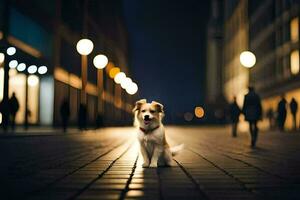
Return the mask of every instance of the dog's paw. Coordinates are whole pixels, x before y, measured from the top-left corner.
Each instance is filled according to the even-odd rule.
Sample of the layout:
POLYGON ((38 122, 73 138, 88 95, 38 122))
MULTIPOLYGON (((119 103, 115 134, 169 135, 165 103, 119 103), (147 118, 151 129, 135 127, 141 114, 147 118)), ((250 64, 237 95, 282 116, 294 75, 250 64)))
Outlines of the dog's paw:
POLYGON ((142 166, 144 168, 148 168, 149 167, 149 163, 143 163, 142 166))
POLYGON ((157 163, 151 163, 149 167, 152 168, 157 168, 157 163))

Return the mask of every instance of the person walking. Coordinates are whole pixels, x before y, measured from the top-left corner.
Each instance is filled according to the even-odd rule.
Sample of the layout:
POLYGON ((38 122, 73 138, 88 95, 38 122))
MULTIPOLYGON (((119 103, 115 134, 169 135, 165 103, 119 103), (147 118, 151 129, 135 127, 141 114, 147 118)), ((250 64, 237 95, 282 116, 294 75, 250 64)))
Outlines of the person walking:
POLYGON ((274 127, 275 125, 275 121, 274 118, 275 120, 274 112, 272 108, 270 108, 267 110, 266 117, 267 117, 269 121, 269 126, 271 131, 274 127))
POLYGON ((78 118, 78 126, 80 130, 85 130, 87 126, 87 112, 86 105, 85 105, 81 103, 79 107, 78 118))
POLYGON ((296 118, 298 109, 298 104, 296 100, 294 99, 296 98, 292 98, 290 104, 289 104, 293 119, 293 129, 296 130, 297 128, 296 118))
POLYGON ((239 115, 240 117, 241 110, 237 104, 236 99, 236 97, 234 97, 234 99, 232 103, 230 104, 229 108, 231 124, 232 124, 232 137, 237 137, 237 128, 239 120, 239 115))
POLYGON ((248 87, 249 91, 246 95, 245 94, 244 101, 242 111, 245 116, 245 120, 248 121, 249 125, 250 132, 251 136, 251 147, 255 147, 256 145, 258 134, 259 129, 258 131, 257 123, 262 117, 262 111, 261 100, 258 94, 255 92, 254 87, 248 87))
POLYGON ((16 95, 14 91, 11 97, 8 102, 9 110, 10 121, 12 130, 14 131, 15 129, 15 121, 16 115, 19 109, 19 102, 17 98, 16 99, 16 95))
POLYGON ((280 131, 284 131, 284 127, 286 119, 287 111, 286 106, 287 102, 284 96, 282 96, 282 97, 278 104, 277 109, 277 120, 278 126, 280 131))
POLYGON ((69 100, 66 98, 65 98, 60 107, 60 112, 62 120, 63 130, 65 133, 67 130, 67 128, 70 115, 70 107, 69 100))

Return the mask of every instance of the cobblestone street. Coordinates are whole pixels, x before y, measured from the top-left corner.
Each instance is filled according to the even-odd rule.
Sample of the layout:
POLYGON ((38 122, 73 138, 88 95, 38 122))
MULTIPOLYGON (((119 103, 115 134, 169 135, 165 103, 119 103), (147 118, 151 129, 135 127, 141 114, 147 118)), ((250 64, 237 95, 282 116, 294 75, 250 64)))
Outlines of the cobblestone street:
POLYGON ((249 136, 245 133, 239 134, 237 138, 231 138, 229 128, 213 128, 177 127, 167 127, 167 138, 171 146, 184 143, 186 148, 174 158, 177 166, 170 168, 142 168, 142 158, 139 154, 139 148, 133 128, 109 128, 98 131, 89 131, 85 133, 64 135, 11 137, 0 137, 1 171, 1 199, 87 199, 196 199, 244 199, 300 199, 300 133, 282 133, 276 132, 260 133, 256 149, 251 149, 249 136))

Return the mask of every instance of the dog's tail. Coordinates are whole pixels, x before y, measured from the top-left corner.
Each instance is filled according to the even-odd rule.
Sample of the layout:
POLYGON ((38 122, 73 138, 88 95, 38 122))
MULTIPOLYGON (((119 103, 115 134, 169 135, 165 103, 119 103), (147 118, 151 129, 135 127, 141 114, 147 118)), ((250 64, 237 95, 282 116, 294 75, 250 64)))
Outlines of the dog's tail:
POLYGON ((170 150, 172 154, 172 156, 176 156, 179 152, 180 154, 180 151, 182 151, 184 147, 184 144, 181 144, 170 148, 170 150))

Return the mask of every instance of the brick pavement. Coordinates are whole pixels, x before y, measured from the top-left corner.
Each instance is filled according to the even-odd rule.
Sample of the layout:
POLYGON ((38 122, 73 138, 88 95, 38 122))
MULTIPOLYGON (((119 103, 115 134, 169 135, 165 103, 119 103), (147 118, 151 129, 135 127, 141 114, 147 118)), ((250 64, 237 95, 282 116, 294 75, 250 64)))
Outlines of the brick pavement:
POLYGON ((62 135, 57 135, 50 137, 26 137, 0 138, 0 150, 1 162, 0 166, 1 184, 0 190, 2 199, 83 199, 87 200, 100 199, 223 199, 300 199, 300 161, 300 133, 261 133, 258 143, 258 148, 254 149, 249 148, 249 139, 247 134, 241 134, 236 138, 231 138, 229 129, 225 128, 167 127, 168 139, 171 145, 185 143, 185 150, 175 158, 176 166, 171 168, 145 169, 141 167, 142 159, 138 152, 138 147, 132 128, 109 128, 99 131, 90 132, 82 134, 62 135))

